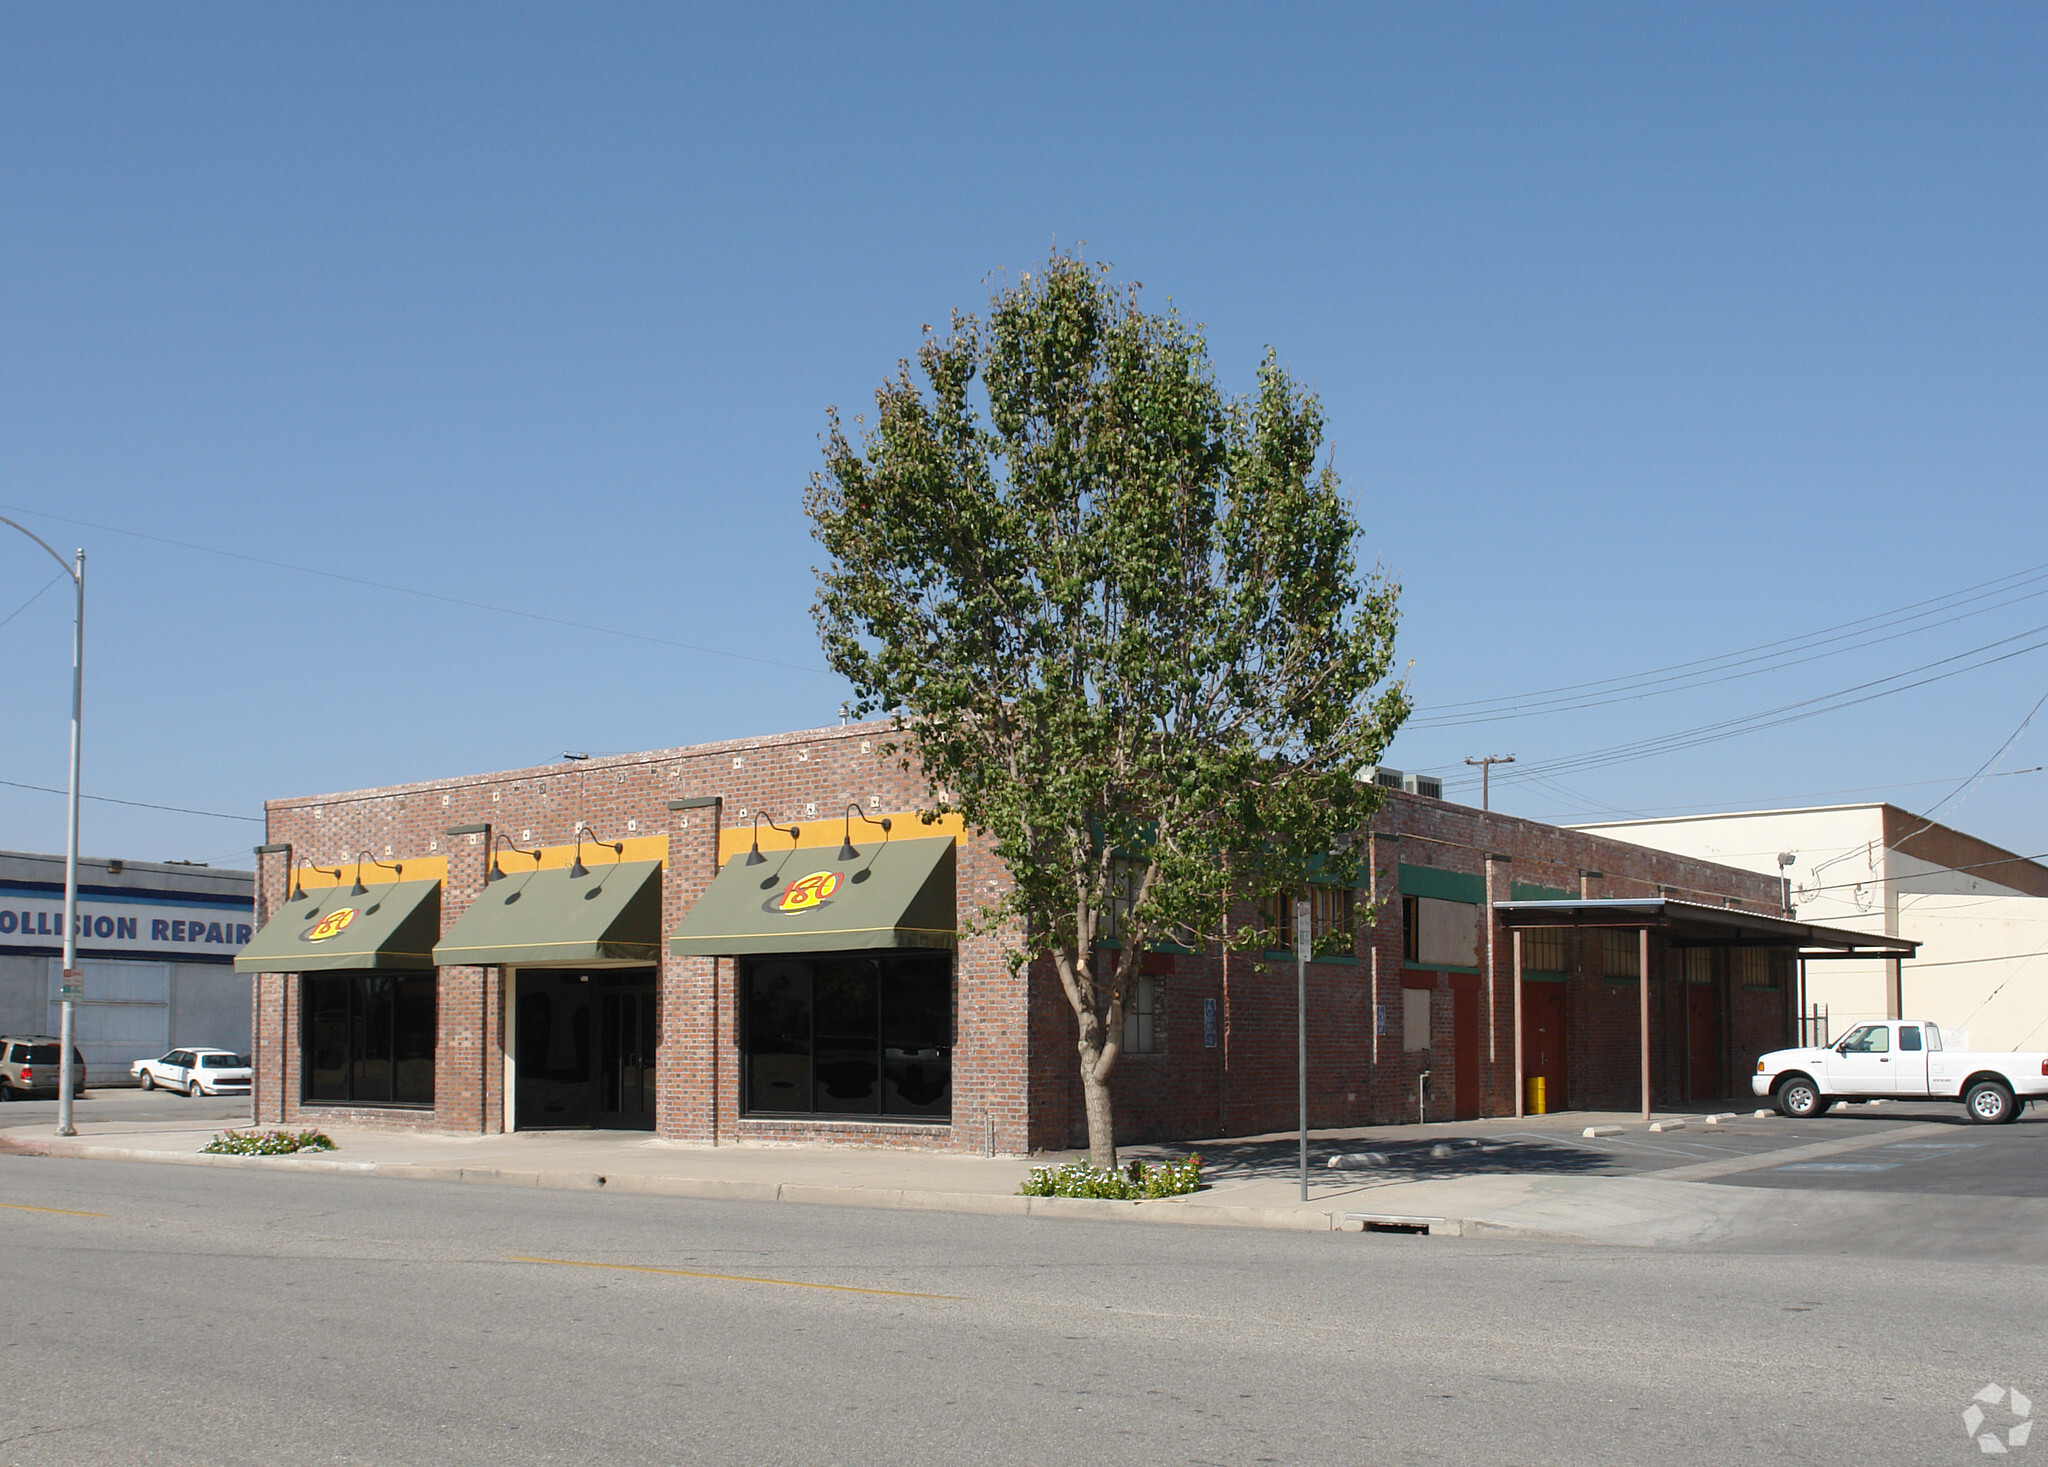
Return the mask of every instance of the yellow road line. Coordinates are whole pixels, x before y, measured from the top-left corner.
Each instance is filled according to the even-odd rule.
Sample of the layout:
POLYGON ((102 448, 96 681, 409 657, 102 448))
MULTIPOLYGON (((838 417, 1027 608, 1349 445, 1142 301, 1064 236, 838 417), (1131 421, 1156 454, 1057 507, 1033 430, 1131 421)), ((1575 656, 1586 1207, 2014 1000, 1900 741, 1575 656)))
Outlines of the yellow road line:
POLYGON ((109 1214, 9 1203, 0 1203, 0 1208, 71 1216, 95 1218, 107 1218, 109 1214))
POLYGON ((751 1276, 742 1276, 647 1266, 520 1256, 512 1256, 510 1261, 535 1264, 637 1272, 718 1281, 764 1284, 889 1297, 946 1300, 958 1299, 962 1296, 910 1292, 751 1276))

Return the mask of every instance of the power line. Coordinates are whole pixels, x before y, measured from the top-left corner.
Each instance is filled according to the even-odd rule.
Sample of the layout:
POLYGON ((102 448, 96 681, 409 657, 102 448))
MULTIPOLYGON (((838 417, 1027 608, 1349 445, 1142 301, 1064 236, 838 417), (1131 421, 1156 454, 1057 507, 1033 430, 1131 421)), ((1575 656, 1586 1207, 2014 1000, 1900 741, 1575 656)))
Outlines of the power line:
MULTIPOLYGON (((2048 702, 2048 692, 2041 697, 2014 730, 1990 757, 1952 792, 1923 813, 1930 817, 1944 805, 1955 799, 1982 778, 1991 765, 1997 761, 2023 733, 2044 704, 2048 702)), ((1934 821, 1930 818, 1923 830, 1933 825, 1934 821)))
MULTIPOLYGON (((81 794, 80 799, 113 804, 262 824, 265 818, 210 811, 86 794, 81 794)), ((63 795, 69 794, 68 790, 0 779, 0 785, 16 788, 63 795)))
POLYGON ((0 621, 0 628, 3 628, 42 597, 48 590, 67 577, 61 572, 54 576, 4 619, 0 621))
POLYGON ((1656 680, 1670 686, 1645 683, 1616 690, 1607 695, 1591 696, 1462 716, 1420 720, 1415 726, 1428 729, 1495 722, 1609 706, 1616 703, 1638 701, 1764 675, 1869 648, 2043 596, 2048 596, 2048 588, 1957 616, 1801 657, 1785 657, 1762 666, 1715 676, 1696 675, 1656 680))
MULTIPOLYGON (((2009 961, 2027 961, 2042 956, 2044 952, 2048 952, 2048 948, 2038 948, 2032 952, 1995 955, 1968 959, 1921 962, 1914 960, 1913 971, 1923 971, 1929 969, 1971 965, 1994 962, 2009 961)), ((2005 985, 2001 985, 2000 989, 1994 991, 1977 1010, 1970 1015, 1971 1019, 2000 992, 2005 985)), ((1968 1023, 1970 1019, 1965 1019, 1964 1024, 1968 1023)))
MULTIPOLYGON (((1777 650, 1799 650, 1857 634, 1855 629, 1879 630, 1905 621, 1920 620, 1940 610, 1989 598, 2048 577, 2048 564, 2019 571, 1995 579, 1832 626, 1743 649, 1644 671, 1532 692, 1437 705, 1422 710, 1424 722, 1465 709, 1494 710, 1503 705, 1539 704, 1576 693, 1614 692, 1639 685, 1648 686, 1667 675, 1693 669, 1717 671, 1777 650)), ((2046 593, 2034 592, 1983 610, 1992 610, 2046 593)))
MULTIPOLYGON (((1873 876, 1857 881, 1794 888, 1794 896, 1803 897, 1823 892, 1915 880, 1943 873, 1962 873, 2018 863, 2035 863, 2048 858, 2048 851, 2028 856, 2008 855, 1981 862, 1952 866, 1940 866, 1894 876, 1873 876)), ((1944 895, 1950 893, 1915 893, 1910 895, 1944 895)), ((1970 895, 1966 893, 1952 893, 1956 895, 1970 895)))
POLYGON ((1899 681, 1985 653, 2016 640, 2048 633, 2047 624, 1897 673, 1750 714, 1668 734, 1531 763, 1521 772, 1504 776, 1504 783, 1636 761, 1788 724, 1918 688, 2048 648, 2048 639, 1909 682, 1899 681))
POLYGON ((51 513, 42 510, 10 505, 2 507, 27 515, 254 564, 506 616, 512 616, 566 628, 598 633, 702 654, 831 677, 829 670, 665 638, 642 632, 563 618, 315 568, 51 513))

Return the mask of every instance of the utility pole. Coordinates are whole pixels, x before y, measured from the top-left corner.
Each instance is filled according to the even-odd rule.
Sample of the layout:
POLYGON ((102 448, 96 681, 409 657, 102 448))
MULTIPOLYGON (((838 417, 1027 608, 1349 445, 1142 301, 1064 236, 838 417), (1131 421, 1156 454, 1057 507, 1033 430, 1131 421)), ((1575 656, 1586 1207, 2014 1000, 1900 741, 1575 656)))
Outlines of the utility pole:
POLYGON ((74 582, 76 594, 74 633, 74 664, 69 752, 69 781, 60 994, 61 1002, 58 1135, 69 1137, 76 1134, 73 1118, 75 1004, 82 992, 81 971, 77 968, 76 943, 78 918, 77 906, 84 594, 85 555, 82 548, 76 551, 75 563, 68 563, 52 546, 18 523, 0 516, 0 522, 13 527, 45 549, 74 582))
POLYGON ((1480 758, 1465 758, 1464 763, 1469 766, 1477 766, 1482 768, 1482 810, 1490 810, 1490 767, 1496 764, 1509 764, 1515 762, 1515 755, 1510 754, 1505 756, 1488 756, 1480 758))

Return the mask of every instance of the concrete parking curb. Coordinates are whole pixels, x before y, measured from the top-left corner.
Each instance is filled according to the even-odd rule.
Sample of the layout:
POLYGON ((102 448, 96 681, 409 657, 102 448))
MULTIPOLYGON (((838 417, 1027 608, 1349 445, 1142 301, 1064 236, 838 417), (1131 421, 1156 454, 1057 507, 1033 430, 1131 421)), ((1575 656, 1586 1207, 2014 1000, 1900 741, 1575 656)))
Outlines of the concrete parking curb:
POLYGON ((27 1140, 0 1134, 0 1152, 63 1158, 281 1170, 321 1174, 664 1196, 700 1200, 780 1203, 984 1215, 1139 1222, 1323 1232, 1339 1230, 1343 1213, 1316 1209, 1222 1205, 1181 1198, 1123 1201, 747 1181, 579 1171, 550 1171, 390 1162, 353 1162, 318 1155, 240 1156, 150 1150, 46 1139, 27 1140))

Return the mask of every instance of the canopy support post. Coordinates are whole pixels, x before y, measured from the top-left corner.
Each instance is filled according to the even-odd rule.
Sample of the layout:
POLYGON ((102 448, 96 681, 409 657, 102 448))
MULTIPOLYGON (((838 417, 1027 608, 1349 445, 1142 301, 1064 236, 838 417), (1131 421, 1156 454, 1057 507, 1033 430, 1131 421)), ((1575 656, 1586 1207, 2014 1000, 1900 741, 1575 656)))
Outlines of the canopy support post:
POLYGON ((1650 952, 1650 929, 1645 926, 1639 929, 1639 1012, 1641 1119, 1647 1123, 1651 1117, 1651 1057, 1649 1012, 1650 952))

